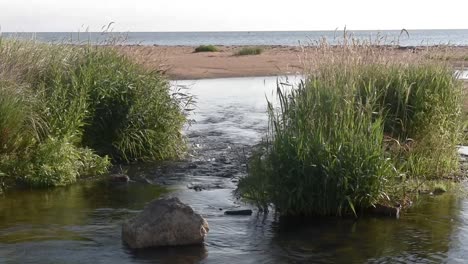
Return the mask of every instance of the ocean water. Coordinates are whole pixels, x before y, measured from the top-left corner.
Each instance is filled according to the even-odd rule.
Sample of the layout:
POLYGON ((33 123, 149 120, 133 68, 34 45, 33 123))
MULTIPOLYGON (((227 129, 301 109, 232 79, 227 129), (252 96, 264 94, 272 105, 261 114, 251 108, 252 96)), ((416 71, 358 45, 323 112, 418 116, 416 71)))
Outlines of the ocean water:
MULTIPOLYGON (((343 41, 343 31, 273 31, 265 32, 253 31, 251 32, 133 32, 121 33, 109 32, 105 33, 91 32, 53 32, 31 33, 2 33, 3 36, 26 38, 34 38, 40 41, 47 42, 65 42, 82 43, 105 44, 111 39, 121 44, 158 45, 180 45, 195 46, 204 44, 223 45, 286 45, 290 46, 301 45, 314 44, 324 38, 331 44, 337 44, 343 41)), ((409 30, 408 34, 399 30, 391 30, 377 31, 373 30, 353 31, 348 31, 348 34, 356 39, 364 40, 382 44, 398 44, 402 46, 413 46, 422 45, 424 46, 448 44, 453 45, 468 45, 468 29, 461 30, 409 30)))

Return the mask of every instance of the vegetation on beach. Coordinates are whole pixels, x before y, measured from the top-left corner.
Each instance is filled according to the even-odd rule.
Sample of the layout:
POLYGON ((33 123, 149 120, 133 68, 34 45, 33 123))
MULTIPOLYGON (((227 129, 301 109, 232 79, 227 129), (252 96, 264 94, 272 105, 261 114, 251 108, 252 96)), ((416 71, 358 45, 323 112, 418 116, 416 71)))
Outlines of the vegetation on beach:
POLYGON ((201 45, 196 48, 195 48, 194 52, 196 53, 201 52, 218 52, 219 50, 216 46, 212 45, 201 45))
POLYGON ((184 108, 191 99, 182 93, 170 93, 168 81, 162 75, 144 69, 109 47, 63 45, 59 44, 43 44, 32 41, 23 41, 12 39, 0 39, 0 124, 0 183, 18 183, 39 187, 65 185, 74 182, 78 177, 105 173, 111 161, 122 162, 176 158, 183 154, 185 150, 184 139, 180 132, 182 126, 185 122, 184 108))
POLYGON ((258 55, 262 53, 263 52, 263 48, 259 47, 245 47, 235 52, 235 54, 233 55, 237 56, 254 55, 258 55))
POLYGON ((277 103, 269 102, 269 128, 263 142, 253 156, 249 165, 249 175, 240 181, 239 190, 244 197, 254 201, 261 208, 266 210, 271 203, 284 215, 357 215, 360 211, 378 204, 394 205, 405 202, 408 195, 418 190, 406 188, 407 182, 422 182, 428 179, 440 179, 460 172, 456 145, 462 141, 461 117, 462 85, 454 76, 452 68, 445 64, 424 61, 396 60, 381 56, 366 45, 342 45, 342 52, 330 54, 326 45, 318 48, 322 55, 312 62, 314 67, 301 84, 289 91, 277 87, 277 103))

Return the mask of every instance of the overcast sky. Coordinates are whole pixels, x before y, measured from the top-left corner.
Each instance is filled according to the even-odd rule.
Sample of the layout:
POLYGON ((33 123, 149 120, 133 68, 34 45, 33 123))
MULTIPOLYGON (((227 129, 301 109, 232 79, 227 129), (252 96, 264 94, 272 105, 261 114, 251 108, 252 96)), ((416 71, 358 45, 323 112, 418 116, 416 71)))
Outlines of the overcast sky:
POLYGON ((102 26, 114 21, 113 31, 244 31, 267 30, 332 30, 346 26, 351 30, 364 29, 444 29, 453 28, 457 29, 468 28, 468 0, 322 0, 237 0, 233 1, 213 0, 0 0, 0 23, 2 32, 84 31, 88 26, 91 31, 101 31, 102 26))

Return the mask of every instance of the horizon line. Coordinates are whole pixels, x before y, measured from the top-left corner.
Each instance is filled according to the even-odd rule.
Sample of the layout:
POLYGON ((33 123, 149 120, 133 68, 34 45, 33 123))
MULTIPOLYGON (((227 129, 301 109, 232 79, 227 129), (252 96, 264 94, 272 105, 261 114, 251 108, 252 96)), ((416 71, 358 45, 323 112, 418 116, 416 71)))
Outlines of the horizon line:
POLYGON ((434 31, 439 30, 446 30, 450 31, 457 30, 468 30, 468 28, 420 28, 414 29, 402 28, 400 29, 345 29, 323 30, 238 30, 216 31, 209 30, 193 31, 0 31, 0 34, 5 33, 224 33, 228 32, 237 33, 263 32, 328 32, 361 31, 400 31, 405 30, 409 31, 432 30, 434 31))

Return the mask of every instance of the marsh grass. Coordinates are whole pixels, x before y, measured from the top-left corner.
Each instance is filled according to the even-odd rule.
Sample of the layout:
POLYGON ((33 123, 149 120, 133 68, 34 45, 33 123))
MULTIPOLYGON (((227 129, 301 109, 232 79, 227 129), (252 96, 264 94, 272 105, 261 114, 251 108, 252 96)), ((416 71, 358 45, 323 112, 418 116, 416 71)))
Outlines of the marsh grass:
POLYGON ((269 102, 269 128, 260 147, 253 156, 249 165, 249 175, 239 182, 239 190, 244 197, 254 201, 261 209, 267 209, 271 204, 284 215, 358 215, 360 211, 379 203, 394 205, 403 201, 411 190, 405 190, 406 181, 422 181, 438 179, 459 172, 459 166, 456 145, 461 141, 461 118, 462 86, 447 64, 408 59, 394 58, 382 55, 381 51, 363 43, 346 42, 338 47, 331 47, 323 43, 317 47, 313 58, 306 62, 312 67, 301 84, 289 91, 279 86, 277 90, 277 103, 269 102))
POLYGON ((197 47, 196 47, 194 51, 195 53, 202 52, 218 52, 219 50, 216 46, 212 45, 201 45, 197 47))
POLYGON ((110 158, 115 162, 127 162, 143 160, 157 160, 181 157, 185 150, 185 142, 180 132, 185 120, 184 108, 190 101, 190 97, 181 93, 172 93, 167 80, 157 72, 148 71, 128 59, 109 46, 46 44, 30 41, 0 38, 0 112, 0 171, 5 179, 22 182, 28 185, 41 187, 63 185, 71 183, 81 176, 105 173, 110 163, 110 158))
POLYGON ((233 54, 236 56, 240 56, 253 55, 258 55, 262 53, 263 52, 263 48, 259 47, 244 47, 233 54))
POLYGON ((12 84, 5 82, 0 84, 0 131, 0 154, 7 154, 16 152, 19 149, 21 149, 28 145, 30 141, 37 137, 34 127, 38 125, 34 123, 38 121, 33 109, 33 97, 22 91, 20 87, 16 87, 12 84))

